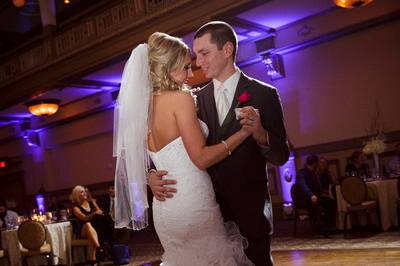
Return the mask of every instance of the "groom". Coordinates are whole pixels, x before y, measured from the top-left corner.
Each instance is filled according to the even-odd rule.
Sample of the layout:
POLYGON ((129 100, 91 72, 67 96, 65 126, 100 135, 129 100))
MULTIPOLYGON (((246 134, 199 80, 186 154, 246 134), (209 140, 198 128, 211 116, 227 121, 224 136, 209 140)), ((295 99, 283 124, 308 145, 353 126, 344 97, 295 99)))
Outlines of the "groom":
MULTIPOLYGON (((199 118, 206 123, 210 131, 207 141, 207 145, 217 144, 229 137, 243 126, 250 128, 253 136, 245 140, 231 155, 221 162, 209 168, 208 171, 212 179, 216 197, 225 221, 232 220, 238 224, 241 234, 247 238, 249 246, 245 251, 249 259, 257 265, 264 266, 273 264, 270 252, 272 225, 271 201, 268 186, 268 179, 266 171, 266 160, 279 165, 287 161, 289 153, 280 100, 275 88, 244 75, 235 65, 235 61, 237 46, 237 38, 233 29, 229 24, 218 21, 213 21, 202 26, 196 33, 194 37, 193 48, 197 58, 196 63, 212 81, 197 93, 197 97, 199 112, 199 118), (241 109, 240 121, 236 119, 234 110, 238 105, 241 109), (239 95, 241 99, 238 104, 239 95)), ((156 198, 162 201, 171 196, 177 191, 164 185, 175 184, 174 180, 161 180, 166 171, 158 171, 149 175, 149 184, 156 198)))

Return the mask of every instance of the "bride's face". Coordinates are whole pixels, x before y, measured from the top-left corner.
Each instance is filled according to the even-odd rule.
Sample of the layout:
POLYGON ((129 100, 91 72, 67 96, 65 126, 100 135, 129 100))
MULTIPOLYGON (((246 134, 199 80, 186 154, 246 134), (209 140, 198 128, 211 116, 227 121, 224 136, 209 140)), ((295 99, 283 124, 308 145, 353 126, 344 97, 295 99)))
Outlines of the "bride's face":
POLYGON ((184 62, 185 62, 183 67, 178 67, 178 69, 176 69, 170 72, 170 75, 173 80, 180 85, 184 84, 182 83, 187 83, 187 80, 192 77, 193 77, 193 73, 191 67, 191 60, 189 56, 187 56, 187 57, 184 62))

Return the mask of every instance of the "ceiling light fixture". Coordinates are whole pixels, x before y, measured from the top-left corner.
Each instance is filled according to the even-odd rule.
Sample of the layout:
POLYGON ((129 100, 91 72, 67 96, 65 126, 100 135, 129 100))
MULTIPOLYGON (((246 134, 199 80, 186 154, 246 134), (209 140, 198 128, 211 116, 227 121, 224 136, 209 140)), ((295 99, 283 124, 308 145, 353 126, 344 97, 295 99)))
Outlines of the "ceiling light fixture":
POLYGON ((354 8, 364 6, 372 2, 374 0, 334 0, 334 3, 338 6, 344 8, 354 8))
POLYGON ((13 2, 14 6, 20 8, 25 6, 26 2, 26 0, 13 0, 13 2))
POLYGON ((30 111, 33 115, 40 116, 49 116, 54 114, 58 111, 60 102, 60 100, 56 99, 41 99, 39 100, 34 100, 26 103, 24 104, 28 107, 29 113, 30 111))

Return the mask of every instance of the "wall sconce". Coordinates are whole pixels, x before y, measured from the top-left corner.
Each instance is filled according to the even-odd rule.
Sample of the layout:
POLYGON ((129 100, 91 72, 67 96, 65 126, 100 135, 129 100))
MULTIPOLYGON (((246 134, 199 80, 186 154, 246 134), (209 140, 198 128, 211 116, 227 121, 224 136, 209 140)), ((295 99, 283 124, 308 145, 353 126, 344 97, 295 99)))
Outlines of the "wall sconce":
POLYGON ((39 147, 40 145, 40 141, 38 133, 33 131, 28 130, 23 133, 23 135, 22 135, 26 143, 29 147, 39 147))
POLYGON ((42 99, 40 100, 34 100, 26 103, 24 104, 28 107, 29 113, 30 111, 33 115, 40 116, 47 116, 52 115, 57 112, 59 108, 60 100, 56 99, 42 99))
POLYGON ((285 75, 282 56, 278 54, 266 54, 265 56, 264 54, 262 61, 263 63, 266 67, 267 71, 267 75, 273 80, 285 77, 285 75))

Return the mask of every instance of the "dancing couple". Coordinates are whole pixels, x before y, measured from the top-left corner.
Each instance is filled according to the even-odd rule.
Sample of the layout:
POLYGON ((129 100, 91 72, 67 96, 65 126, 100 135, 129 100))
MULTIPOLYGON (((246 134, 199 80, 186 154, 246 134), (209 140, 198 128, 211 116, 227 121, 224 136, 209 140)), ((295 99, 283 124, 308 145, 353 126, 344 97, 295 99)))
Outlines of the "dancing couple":
POLYGON ((204 25, 195 33, 193 45, 197 65, 211 81, 204 88, 194 91, 189 91, 185 81, 192 76, 190 48, 178 38, 162 33, 155 33, 150 36, 147 43, 136 46, 125 66, 115 112, 114 154, 117 158, 116 173, 116 227, 144 228, 147 224, 147 182, 152 189, 155 199, 152 208, 155 228, 165 251, 162 258, 162 265, 273 265, 270 249, 272 230, 272 210, 266 170, 266 160, 278 165, 286 162, 289 154, 280 99, 275 88, 247 76, 236 67, 237 37, 232 27, 225 22, 213 21, 204 25), (150 158, 153 165, 149 169, 150 158))

